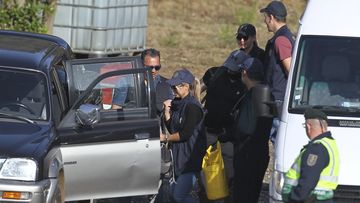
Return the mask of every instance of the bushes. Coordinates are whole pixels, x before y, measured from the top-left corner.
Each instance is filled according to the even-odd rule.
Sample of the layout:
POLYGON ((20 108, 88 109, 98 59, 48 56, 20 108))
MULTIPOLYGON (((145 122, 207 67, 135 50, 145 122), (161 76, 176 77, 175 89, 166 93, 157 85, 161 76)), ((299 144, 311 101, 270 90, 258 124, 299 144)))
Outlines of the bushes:
POLYGON ((51 20, 51 16, 53 15, 55 6, 54 5, 55 1, 29 0, 3 0, 0 9, 0 28, 10 30, 23 31, 41 33, 47 33, 48 29, 49 20, 51 20))

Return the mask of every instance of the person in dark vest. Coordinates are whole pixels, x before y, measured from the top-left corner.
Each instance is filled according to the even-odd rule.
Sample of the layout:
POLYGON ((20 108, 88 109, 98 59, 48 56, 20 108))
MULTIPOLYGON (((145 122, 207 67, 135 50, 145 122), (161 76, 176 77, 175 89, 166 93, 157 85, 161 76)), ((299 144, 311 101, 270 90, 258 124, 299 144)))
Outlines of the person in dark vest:
POLYGON ((173 77, 166 82, 171 86, 171 87, 176 97, 172 100, 166 100, 164 103, 164 113, 165 125, 170 135, 160 134, 160 141, 166 142, 170 142, 173 155, 174 179, 171 184, 171 188, 173 199, 178 203, 199 203, 199 196, 196 194, 199 174, 201 170, 202 160, 206 150, 206 136, 203 122, 204 114, 202 107, 198 99, 194 96, 195 88, 200 88, 199 84, 195 86, 195 78, 189 70, 185 69, 180 69, 174 73, 173 77))
POLYGON ((233 203, 243 202, 250 203, 257 203, 261 191, 263 178, 268 165, 269 159, 268 135, 271 128, 273 116, 270 107, 265 104, 272 101, 270 89, 264 82, 263 64, 256 58, 249 58, 244 61, 239 68, 241 70, 242 80, 248 90, 243 97, 236 104, 234 116, 235 117, 233 127, 227 131, 224 135, 219 137, 221 142, 231 141, 234 145, 234 170, 235 172, 233 188, 233 203))
POLYGON ((293 36, 291 32, 288 28, 286 22, 287 11, 285 5, 281 1, 277 1, 273 0, 264 8, 259 11, 264 14, 264 21, 267 26, 268 31, 274 33, 274 36, 268 40, 265 50, 265 58, 264 62, 265 68, 265 77, 266 81, 270 87, 277 107, 277 111, 278 117, 274 119, 274 123, 270 138, 274 142, 280 122, 282 112, 282 108, 285 94, 288 76, 290 70, 290 66, 292 57, 292 53, 295 41, 293 36))
POLYGON ((255 26, 249 23, 245 23, 241 25, 240 25, 238 29, 236 34, 236 38, 239 48, 244 51, 244 52, 250 56, 258 59, 262 62, 264 62, 265 55, 265 51, 258 46, 256 34, 256 30, 255 26))
POLYGON ((306 131, 306 134, 310 140, 308 144, 304 146, 285 176, 284 185, 282 189, 282 197, 285 203, 333 203, 334 191, 337 187, 338 183, 340 164, 339 152, 336 142, 331 133, 327 128, 327 115, 320 110, 309 108, 304 112, 305 122, 303 125, 306 131))

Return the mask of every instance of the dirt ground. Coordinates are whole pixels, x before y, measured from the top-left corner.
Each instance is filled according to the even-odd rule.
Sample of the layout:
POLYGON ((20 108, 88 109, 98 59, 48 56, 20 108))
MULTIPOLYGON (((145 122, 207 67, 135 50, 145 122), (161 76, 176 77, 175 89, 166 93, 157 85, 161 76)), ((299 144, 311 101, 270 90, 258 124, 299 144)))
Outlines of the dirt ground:
MULTIPOLYGON (((239 25, 246 22, 254 24, 257 29, 257 36, 260 47, 264 47, 267 40, 273 35, 267 31, 263 16, 259 10, 268 4, 270 0, 172 0, 149 0, 148 23, 148 29, 146 46, 156 48, 161 51, 161 60, 163 68, 162 74, 168 77, 172 75, 173 71, 181 67, 189 68, 197 77, 201 77, 207 68, 222 65, 229 53, 237 47, 234 35, 239 25)), ((282 0, 287 7, 288 13, 287 21, 291 30, 296 33, 299 20, 307 0, 282 0)))

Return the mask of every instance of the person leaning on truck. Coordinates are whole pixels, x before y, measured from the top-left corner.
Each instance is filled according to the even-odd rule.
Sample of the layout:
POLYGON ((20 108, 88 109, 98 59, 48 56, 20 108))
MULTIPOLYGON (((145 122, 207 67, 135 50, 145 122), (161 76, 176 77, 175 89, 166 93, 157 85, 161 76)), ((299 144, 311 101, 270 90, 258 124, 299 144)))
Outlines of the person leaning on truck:
MULTIPOLYGON (((143 64, 144 68, 151 68, 151 71, 154 83, 156 95, 156 104, 158 116, 161 112, 163 107, 163 102, 168 99, 172 99, 173 95, 170 86, 166 82, 167 78, 164 77, 159 74, 161 68, 160 57, 160 51, 153 48, 149 48, 141 52, 141 57, 143 64)), ((124 104, 126 100, 128 93, 128 89, 125 84, 124 85, 125 81, 120 80, 118 86, 114 92, 113 104, 112 109, 121 109, 124 104)))
POLYGON ((306 130, 306 133, 310 140, 308 144, 304 146, 300 153, 286 175, 283 188, 282 189, 282 196, 284 201, 290 203, 295 203, 310 202, 333 203, 333 199, 334 191, 338 184, 339 167, 340 163, 339 158, 339 154, 336 142, 332 136, 330 131, 327 130, 327 118, 326 114, 319 110, 310 108, 306 110, 304 114, 305 120, 304 126, 306 130))
POLYGON ((291 32, 288 28, 286 24, 286 20, 287 12, 286 8, 281 1, 272 1, 264 8, 259 11, 264 14, 264 21, 267 26, 268 31, 274 33, 274 36, 270 39, 269 39, 265 48, 265 58, 264 62, 265 70, 265 77, 267 82, 270 87, 277 106, 277 110, 278 118, 275 118, 273 128, 270 137, 273 142, 274 142, 279 124, 286 88, 288 76, 290 69, 291 58, 295 40, 291 32))

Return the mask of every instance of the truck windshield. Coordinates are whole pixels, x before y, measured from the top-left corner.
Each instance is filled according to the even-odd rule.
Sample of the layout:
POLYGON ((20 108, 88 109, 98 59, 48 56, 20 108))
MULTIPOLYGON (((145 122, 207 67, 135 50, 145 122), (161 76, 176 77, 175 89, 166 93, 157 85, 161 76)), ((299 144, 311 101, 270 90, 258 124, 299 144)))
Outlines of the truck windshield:
POLYGON ((45 76, 42 73, 12 68, 11 69, 5 68, 0 68, 0 90, 1 94, 0 99, 0 113, 16 116, 22 117, 33 120, 48 120, 48 101, 46 95, 47 95, 46 82, 45 76))
POLYGON ((330 115, 341 115, 358 116, 360 111, 360 38, 343 37, 309 36, 304 36, 300 39, 299 43, 294 70, 289 107, 289 111, 298 111, 302 112, 305 108, 314 106, 324 110, 330 115))

